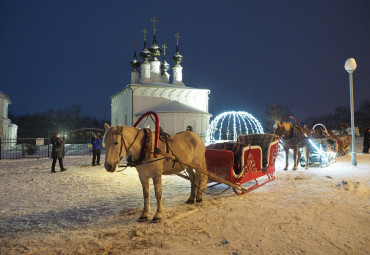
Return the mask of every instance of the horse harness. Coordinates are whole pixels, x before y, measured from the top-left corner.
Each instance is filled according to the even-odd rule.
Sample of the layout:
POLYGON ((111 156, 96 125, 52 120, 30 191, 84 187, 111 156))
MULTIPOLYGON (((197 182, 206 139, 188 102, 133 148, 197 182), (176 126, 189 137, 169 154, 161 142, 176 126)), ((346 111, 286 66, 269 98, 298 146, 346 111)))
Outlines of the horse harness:
POLYGON ((286 138, 287 131, 284 128, 284 132, 282 136, 281 137, 282 142, 290 147, 292 147, 296 146, 300 147, 302 144, 307 142, 307 137, 303 132, 303 130, 294 125, 293 126, 293 132, 292 137, 288 138, 286 138))
MULTIPOLYGON (((153 148, 152 137, 152 131, 148 128, 144 128, 140 130, 139 131, 134 140, 132 144, 127 149, 126 145, 123 140, 123 135, 122 138, 122 142, 124 145, 127 153, 128 151, 134 143, 137 137, 141 130, 143 130, 144 134, 144 144, 140 153, 140 157, 136 160, 133 160, 131 156, 127 160, 128 164, 127 165, 131 167, 134 167, 138 165, 145 164, 165 159, 168 161, 171 159, 164 157, 146 162, 142 162, 147 159, 152 158, 152 154, 159 148, 153 148)), ((159 138, 165 145, 166 151, 168 154, 171 150, 171 152, 176 158, 176 160, 174 160, 173 166, 174 168, 175 163, 178 162, 178 156, 174 155, 168 143, 170 139, 170 135, 166 133, 160 128, 159 138)), ((121 149, 122 151, 122 146, 121 149)))

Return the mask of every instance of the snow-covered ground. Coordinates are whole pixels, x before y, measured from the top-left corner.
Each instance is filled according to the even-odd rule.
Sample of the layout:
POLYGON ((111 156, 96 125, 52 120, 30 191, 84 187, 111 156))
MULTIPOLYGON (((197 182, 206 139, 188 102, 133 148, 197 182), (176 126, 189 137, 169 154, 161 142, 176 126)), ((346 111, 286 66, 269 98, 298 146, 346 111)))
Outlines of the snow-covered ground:
MULTIPOLYGON (((64 161, 68 171, 50 174, 51 159, 0 160, 0 254, 370 254, 369 242, 370 238, 370 154, 357 153, 358 167, 351 166, 351 155, 337 158, 337 162, 325 168, 312 168, 305 170, 301 168, 297 171, 287 170, 277 169, 275 180, 243 196, 236 196, 231 189, 219 195, 206 194, 201 204, 188 205, 183 202, 187 201, 191 183, 177 176, 163 176, 164 219, 158 224, 135 222, 141 212, 143 202, 141 185, 134 169, 113 173, 106 172, 103 166, 90 167, 91 156, 67 156, 64 161)), ((208 190, 209 193, 220 193, 226 186, 220 185, 208 190)), ((155 209, 155 198, 151 187, 152 216, 155 209)), ((357 138, 356 151, 361 152, 362 138, 357 138)))

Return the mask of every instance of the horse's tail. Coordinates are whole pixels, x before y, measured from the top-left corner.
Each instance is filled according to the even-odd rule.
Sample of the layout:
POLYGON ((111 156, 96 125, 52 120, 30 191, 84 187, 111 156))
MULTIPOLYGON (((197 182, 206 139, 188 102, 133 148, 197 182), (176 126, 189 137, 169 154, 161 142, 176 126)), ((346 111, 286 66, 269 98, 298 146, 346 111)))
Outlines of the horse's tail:
POLYGON ((208 175, 202 174, 202 188, 205 192, 207 190, 208 186, 207 187, 208 181, 208 175))

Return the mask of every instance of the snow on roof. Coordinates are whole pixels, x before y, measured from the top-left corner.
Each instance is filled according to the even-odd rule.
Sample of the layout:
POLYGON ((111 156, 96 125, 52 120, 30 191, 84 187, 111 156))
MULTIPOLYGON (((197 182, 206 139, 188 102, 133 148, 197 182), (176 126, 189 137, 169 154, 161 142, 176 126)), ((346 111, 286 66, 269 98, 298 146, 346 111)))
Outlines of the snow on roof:
POLYGON ((181 112, 189 112, 193 113, 210 114, 207 112, 205 112, 197 108, 181 103, 180 103, 177 101, 171 101, 167 102, 155 107, 149 108, 148 109, 138 113, 135 115, 141 115, 145 113, 145 112, 152 111, 159 113, 170 112, 176 113, 181 112))
POLYGON ((11 100, 10 100, 9 96, 1 91, 0 92, 0 96, 2 96, 9 100, 10 105, 11 104, 11 100))
POLYGON ((112 99, 123 91, 129 88, 135 87, 139 87, 158 88, 171 88, 189 90, 205 91, 209 93, 210 93, 210 90, 208 89, 197 88, 185 86, 181 86, 169 84, 161 83, 153 83, 151 84, 129 84, 125 87, 110 97, 110 99, 112 99))

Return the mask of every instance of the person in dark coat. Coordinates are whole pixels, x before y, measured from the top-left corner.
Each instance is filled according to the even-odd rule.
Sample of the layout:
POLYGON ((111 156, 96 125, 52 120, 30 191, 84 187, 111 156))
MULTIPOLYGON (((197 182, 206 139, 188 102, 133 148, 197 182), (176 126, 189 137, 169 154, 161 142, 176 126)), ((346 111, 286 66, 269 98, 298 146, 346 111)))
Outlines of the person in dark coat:
POLYGON ((100 138, 94 134, 91 138, 91 142, 93 150, 92 149, 93 154, 92 163, 93 166, 98 165, 102 165, 100 164, 100 160, 101 152, 102 142, 100 138))
POLYGON ((58 133, 51 139, 52 147, 52 159, 53 157, 52 168, 51 173, 55 173, 55 167, 57 159, 58 159, 60 167, 60 170, 63 171, 67 170, 67 169, 63 167, 64 148, 63 146, 64 144, 64 139, 60 139, 60 134, 58 133))
POLYGON ((368 128, 366 129, 365 130, 363 144, 363 153, 369 153, 370 143, 370 128, 368 128))

